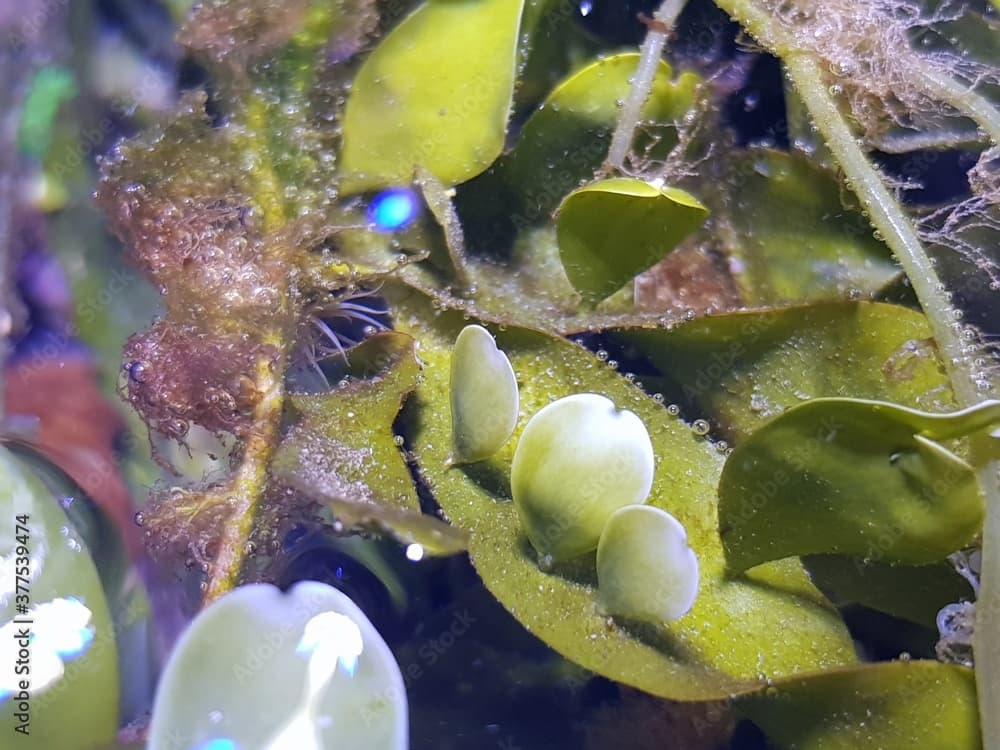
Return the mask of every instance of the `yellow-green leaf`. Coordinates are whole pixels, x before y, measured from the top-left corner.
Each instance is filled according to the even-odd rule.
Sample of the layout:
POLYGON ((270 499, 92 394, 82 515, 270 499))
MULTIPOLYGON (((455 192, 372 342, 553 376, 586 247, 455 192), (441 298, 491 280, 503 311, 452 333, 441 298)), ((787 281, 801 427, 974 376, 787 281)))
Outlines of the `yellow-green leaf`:
POLYGON ((352 192, 412 182, 416 166, 422 167, 448 186, 461 182, 483 172, 502 151, 513 92, 523 0, 428 0, 389 33, 365 61, 353 83, 343 122, 342 188, 352 192))
POLYGON ((574 287, 586 297, 599 300, 611 295, 637 274, 658 262, 689 234, 700 226, 708 215, 707 209, 692 195, 674 187, 661 187, 633 178, 612 178, 588 185, 573 192, 561 204, 557 218, 557 235, 561 259, 567 275, 574 287))
POLYGON ((486 462, 450 467, 449 373, 453 340, 466 322, 461 314, 436 312, 425 297, 409 289, 385 287, 396 314, 395 325, 418 339, 424 376, 407 409, 407 428, 423 476, 451 522, 470 532, 470 557, 487 587, 528 630, 579 665, 610 678, 660 696, 688 700, 720 698, 757 686, 760 676, 786 675, 854 662, 853 646, 840 619, 813 587, 796 559, 765 565, 740 580, 727 577, 717 526, 715 489, 722 461, 719 453, 663 407, 587 351, 560 338, 512 327, 498 334, 498 345, 508 354, 520 381, 523 429, 527 417, 558 398, 581 392, 598 393, 638 415, 648 427, 657 462, 649 504, 666 510, 683 523, 700 566, 701 588, 693 609, 685 616, 662 627, 615 622, 600 613, 594 558, 586 555, 543 573, 510 500, 510 472, 514 440, 486 462))
MULTIPOLYGON (((501 176, 515 190, 520 214, 528 220, 547 220, 562 198, 584 181, 592 178, 606 156, 611 134, 620 113, 617 102, 626 97, 640 57, 637 53, 624 53, 603 58, 585 65, 560 82, 523 127, 514 150, 502 160, 501 176)), ((672 147, 677 139, 673 124, 680 120, 693 103, 694 91, 700 80, 695 73, 685 72, 673 81, 671 67, 661 60, 651 85, 651 92, 642 109, 642 119, 660 127, 661 148, 672 147)))
POLYGON ((387 332, 373 336, 348 352, 352 372, 330 392, 317 394, 293 393, 287 397, 298 419, 286 435, 273 461, 272 471, 280 482, 331 505, 337 515, 343 514, 348 525, 356 514, 363 520, 371 520, 372 507, 382 506, 397 510, 419 510, 419 501, 392 427, 404 399, 415 387, 420 367, 415 355, 413 340, 401 333, 387 332))

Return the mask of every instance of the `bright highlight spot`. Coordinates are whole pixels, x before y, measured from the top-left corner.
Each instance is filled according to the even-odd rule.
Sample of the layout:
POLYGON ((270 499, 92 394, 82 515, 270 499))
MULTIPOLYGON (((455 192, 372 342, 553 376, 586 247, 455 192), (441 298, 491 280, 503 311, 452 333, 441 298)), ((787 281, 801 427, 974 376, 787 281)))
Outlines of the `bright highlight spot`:
POLYGON ((414 192, 407 188, 394 188, 380 193, 372 200, 368 212, 369 220, 381 231, 390 232, 402 229, 415 219, 419 209, 418 200, 414 192))
POLYGON ((94 636, 93 628, 88 625, 91 618, 91 611, 77 599, 71 597, 57 599, 36 608, 34 636, 37 647, 49 648, 60 656, 71 659, 83 652, 92 641, 94 636))
POLYGON ((296 649, 296 653, 310 656, 310 662, 325 663, 335 667, 338 662, 343 665, 348 674, 353 675, 364 646, 360 628, 348 617, 336 612, 324 612, 310 619, 305 626, 303 635, 296 649))
POLYGON ((408 560, 416 562, 423 559, 425 552, 423 546, 417 543, 413 543, 408 545, 405 553, 408 560))
POLYGON ((353 677, 364 646, 362 633, 358 625, 347 616, 331 611, 316 615, 307 622, 301 639, 296 648, 296 654, 309 656, 307 677, 302 697, 296 709, 275 735, 265 746, 265 750, 321 750, 322 742, 318 734, 318 720, 320 703, 323 695, 335 675, 338 664, 342 664, 348 675, 353 677))
MULTIPOLYGON (((65 669, 64 662, 72 660, 84 653, 94 638, 94 628, 90 623, 93 613, 75 597, 57 599, 32 608, 20 619, 33 621, 28 629, 30 637, 24 638, 25 626, 11 619, 0 630, 0 664, 15 664, 23 647, 30 649, 31 681, 31 694, 37 694, 55 683, 63 676, 65 669)), ((10 669, 0 673, 0 703, 16 692, 18 676, 10 669)))
POLYGON ((199 746, 197 750, 237 750, 237 745, 233 740, 225 738, 216 738, 208 741, 199 746))

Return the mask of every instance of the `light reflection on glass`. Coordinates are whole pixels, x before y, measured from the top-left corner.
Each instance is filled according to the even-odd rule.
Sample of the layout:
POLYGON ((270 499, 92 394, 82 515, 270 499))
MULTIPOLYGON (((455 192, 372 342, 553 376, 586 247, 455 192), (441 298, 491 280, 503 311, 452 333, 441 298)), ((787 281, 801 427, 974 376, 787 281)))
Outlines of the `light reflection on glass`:
POLYGON ((322 750, 323 744, 317 730, 319 724, 318 717, 321 699, 340 665, 349 676, 354 676, 364 645, 361 630, 355 622, 348 617, 336 612, 323 612, 308 621, 296 649, 297 654, 308 656, 307 677, 302 697, 289 719, 265 746, 265 750, 322 750))
POLYGON ((336 612, 324 612, 309 620, 304 629, 303 635, 296 649, 296 653, 303 655, 310 655, 310 673, 315 663, 329 665, 332 674, 323 681, 329 680, 338 663, 342 665, 349 675, 353 676, 360 656, 363 650, 363 638, 359 627, 348 617, 336 612))
POLYGON ((0 664, 12 665, 0 673, 0 704, 20 690, 20 681, 28 678, 30 694, 37 694, 55 683, 63 676, 65 669, 64 663, 82 655, 94 640, 94 628, 91 624, 92 612, 76 597, 58 598, 29 609, 27 613, 9 621, 0 630, 0 664), (25 654, 30 654, 30 675, 17 673, 17 665, 25 660, 25 654))
POLYGON ((206 741, 197 747, 197 750, 237 750, 237 745, 233 740, 226 738, 218 738, 206 741))

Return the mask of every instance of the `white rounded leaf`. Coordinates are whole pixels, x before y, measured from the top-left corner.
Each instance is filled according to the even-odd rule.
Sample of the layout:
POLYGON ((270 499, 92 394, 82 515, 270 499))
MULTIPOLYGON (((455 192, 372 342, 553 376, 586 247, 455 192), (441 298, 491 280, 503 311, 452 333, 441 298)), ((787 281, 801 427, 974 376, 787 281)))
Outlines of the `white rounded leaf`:
POLYGON ((528 538, 543 559, 563 560, 595 549, 606 521, 613 512, 624 506, 645 503, 651 488, 654 470, 654 455, 648 431, 639 417, 627 410, 618 411, 612 401, 598 394, 578 394, 557 400, 535 414, 524 429, 515 451, 511 473, 512 496, 528 538))
POLYGON ((514 371, 508 358, 497 346, 491 334, 480 325, 468 325, 458 334, 452 355, 451 374, 451 398, 454 460, 459 464, 483 460, 496 453, 510 437, 516 425, 519 406, 518 388, 514 371))
POLYGON ((598 595, 601 606, 609 614, 658 624, 680 618, 690 610, 697 596, 699 579, 699 569, 696 554, 688 547, 686 532, 682 524, 668 512, 652 506, 634 506, 620 509, 609 518, 601 537, 597 552, 598 595))
POLYGON ((177 748, 230 748, 237 750, 401 750, 408 748, 407 702, 402 676, 390 650, 360 609, 342 592, 324 583, 305 581, 284 592, 269 584, 247 584, 225 595, 200 612, 174 648, 157 691, 149 734, 149 750, 173 750, 177 748))

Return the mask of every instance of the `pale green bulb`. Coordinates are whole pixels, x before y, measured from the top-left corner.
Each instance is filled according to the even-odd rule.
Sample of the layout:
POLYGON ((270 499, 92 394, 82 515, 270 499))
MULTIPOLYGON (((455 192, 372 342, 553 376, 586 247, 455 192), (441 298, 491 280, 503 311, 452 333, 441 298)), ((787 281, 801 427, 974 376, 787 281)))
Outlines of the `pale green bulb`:
POLYGON ((498 349, 492 335, 482 326, 470 325, 463 328, 457 338, 452 355, 451 374, 451 397, 453 440, 453 458, 455 463, 466 463, 484 460, 499 451, 512 434, 517 422, 519 403, 518 388, 514 371, 505 353, 498 349))
POLYGON ((602 609, 609 614, 647 622, 660 623, 680 618, 690 610, 697 596, 699 579, 699 570, 697 556, 688 546, 685 528, 674 516, 659 508, 648 506, 633 506, 620 509, 609 518, 601 537, 597 552, 598 596, 602 609))
POLYGON ((645 503, 651 488, 654 469, 653 449, 647 429, 639 417, 627 410, 618 411, 612 401, 598 394, 579 394, 560 399, 538 411, 527 424, 515 450, 511 474, 512 496, 527 536, 543 560, 559 561, 596 549, 605 521, 620 507, 645 503))
POLYGON ((284 592, 269 584, 246 584, 224 595, 200 612, 174 647, 157 690, 149 732, 148 750, 167 750, 221 746, 262 750, 405 750, 409 747, 407 698, 403 677, 390 649, 361 610, 343 592, 318 581, 303 581, 284 592))

